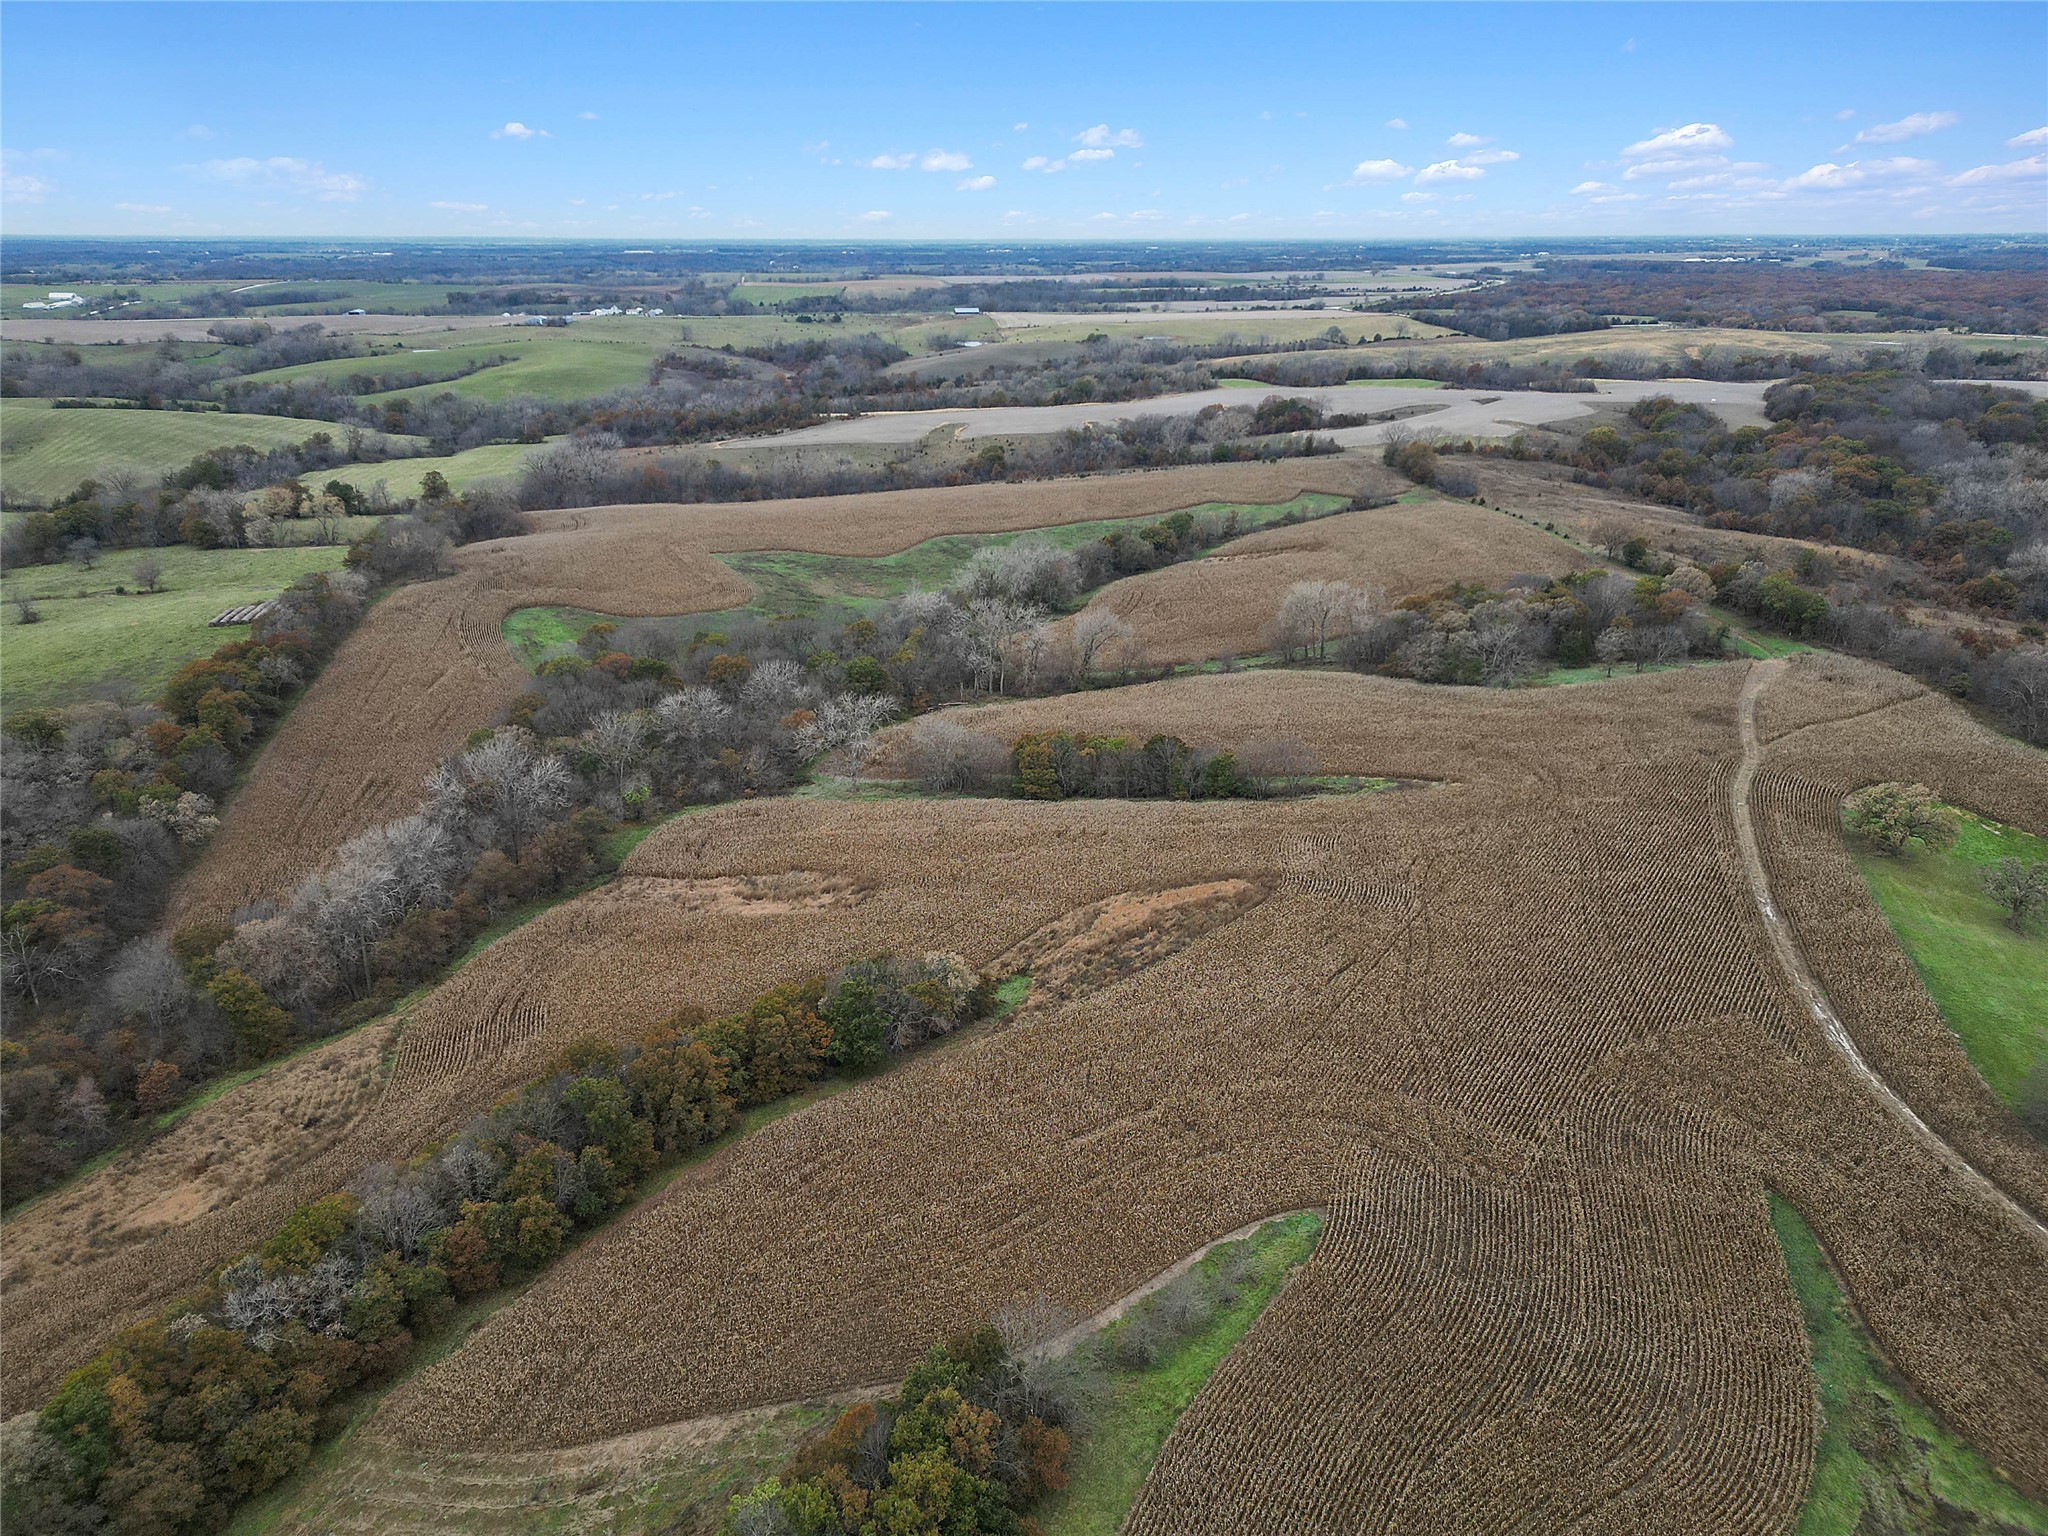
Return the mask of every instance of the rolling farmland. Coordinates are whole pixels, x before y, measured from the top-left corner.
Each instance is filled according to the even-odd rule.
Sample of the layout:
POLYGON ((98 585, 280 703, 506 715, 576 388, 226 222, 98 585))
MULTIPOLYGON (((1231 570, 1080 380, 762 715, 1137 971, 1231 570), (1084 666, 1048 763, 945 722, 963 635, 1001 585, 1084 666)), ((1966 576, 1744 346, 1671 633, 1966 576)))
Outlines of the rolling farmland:
POLYGON ((1258 532, 1213 551, 1205 557, 1118 580, 1098 592, 1082 612, 1110 612, 1132 626, 1137 653, 1150 663, 1177 663, 1260 653, 1287 590, 1298 581, 1331 580, 1381 588, 1393 601, 1459 580, 1499 584, 1518 574, 1559 575, 1595 562, 1564 540, 1495 512, 1441 496, 1414 494, 1391 506, 1342 513, 1299 525, 1258 532))
MULTIPOLYGON (((1265 238, 1293 167, 1224 183, 1247 211, 1176 241, 1167 115, 804 146, 802 175, 837 178, 849 238, 727 238, 731 184, 616 193, 589 174, 558 239, 480 233, 627 120, 605 97, 493 105, 464 131, 509 176, 434 186, 467 234, 419 240, 9 236, 5 361, 0 1114, 0 1452, 7 1527, 197 1536, 658 1531, 677 1536, 2007 1536, 2048 1530, 2048 688, 2048 388, 2033 236, 1704 237, 1433 240, 1547 163, 1526 124, 1394 119, 1314 176, 1327 240, 1265 238), (1002 219, 985 240, 925 238, 920 199, 1002 219), (1039 202, 1081 195, 1089 239, 1027 238, 1039 202), (117 283, 168 309, 223 294, 218 318, 129 321, 117 283), (344 563, 242 627, 206 621, 344 563), (1362 303, 1441 311, 1492 342, 1362 303)), ((401 179, 313 136, 264 161, 246 134, 179 164, 188 200, 375 220, 401 179)), ((1762 154, 1754 129, 1652 120, 1559 207, 1593 221, 1657 208, 1665 141, 1762 154)), ((2003 127, 1977 111, 1823 130, 1932 157, 2003 127)), ((10 205, 85 206, 85 164, 11 150, 10 205)), ((1911 170, 1988 208, 2032 175, 1911 170)))
MULTIPOLYGON (((1519 696, 1302 674, 1211 677, 977 711, 968 719, 999 734, 1043 724, 1249 736, 1309 725, 1327 768, 1436 781, 1434 788, 1268 805, 769 801, 681 819, 641 845, 622 883, 556 909, 477 958, 409 1014, 388 1088, 325 1152, 163 1236, 99 1251, 43 1246, 14 1282, 39 1321, 10 1354, 11 1389, 28 1388, 109 1324, 112 1296, 165 1294, 306 1195, 488 1103, 562 1041, 593 1028, 619 1038, 684 998, 729 1008, 746 982, 893 942, 958 943, 979 963, 1105 895, 1237 878, 1267 894, 1169 958, 782 1118, 690 1171, 390 1400, 372 1430, 391 1444, 541 1449, 890 1377, 935 1329, 1033 1289, 1087 1312, 1215 1236, 1273 1211, 1325 1205, 1332 1233, 1176 1428, 1133 1516, 1135 1529, 1238 1529, 1278 1498, 1312 1531, 1402 1521, 1460 1528, 1531 1500, 1612 1508, 1617 1530, 1774 1531, 1799 1505, 1814 1429, 1802 1334, 1769 1225, 1763 1173, 1811 1219, 1879 1340, 1921 1394, 2026 1485, 2043 1485, 2038 1397, 2042 1247, 1993 1205, 1938 1177, 1938 1159, 1875 1101, 1787 990, 1743 881, 1729 806, 1744 668, 1727 666, 1519 696), (691 893, 743 876, 803 881, 827 899, 791 911, 691 893), (890 1283, 845 1291, 825 1251, 867 1233, 864 1269, 890 1283), (621 1294, 637 1296, 635 1331, 613 1326, 621 1294)), ((1758 793, 1774 838, 1788 802, 1771 784, 1852 759, 1870 771, 1970 780, 1977 801, 2019 825, 2048 823, 2037 761, 1923 692, 1872 708, 1866 679, 1808 660, 1784 675, 1790 728, 1766 688, 1758 793), (1941 731, 1863 731, 1883 708, 1925 711, 1941 731)), ((1825 871, 1776 862, 1770 874, 1862 1046, 1965 1157, 2038 1206, 2048 1189, 2040 1159, 1978 1124, 1960 1051, 1870 1002, 1872 948, 1828 939, 1825 871)), ((1807 826, 1854 882, 1824 795, 1807 826)), ((82 1186, 66 1220, 117 1197, 111 1170, 82 1186)), ((38 1229, 35 1212, 9 1232, 11 1265, 38 1229)))
MULTIPOLYGON (((149 483, 210 449, 243 445, 266 449, 297 445, 322 432, 339 441, 340 433, 331 423, 270 416, 211 412, 143 411, 112 409, 53 409, 47 401, 9 400, 0 409, 0 467, 9 501, 46 502, 71 492, 82 480, 128 472, 149 483)), ((413 446, 414 439, 391 438, 393 447, 413 446)))
POLYGON ((174 902, 180 913, 222 912, 290 887, 352 834, 410 808, 425 774, 472 730, 491 723, 518 692, 525 674, 502 638, 503 618, 517 608, 557 605, 629 616, 711 612, 747 602, 750 589, 713 553, 796 547, 831 554, 887 555, 942 533, 1020 530, 1096 517, 1154 516, 1207 501, 1278 503, 1309 489, 1349 495, 1359 467, 1328 459, 1174 469, 1138 475, 717 506, 592 508, 538 515, 538 533, 461 549, 454 578, 404 587, 376 606, 263 752, 215 839, 174 902), (394 693, 382 683, 395 670, 416 678, 415 688, 394 693))

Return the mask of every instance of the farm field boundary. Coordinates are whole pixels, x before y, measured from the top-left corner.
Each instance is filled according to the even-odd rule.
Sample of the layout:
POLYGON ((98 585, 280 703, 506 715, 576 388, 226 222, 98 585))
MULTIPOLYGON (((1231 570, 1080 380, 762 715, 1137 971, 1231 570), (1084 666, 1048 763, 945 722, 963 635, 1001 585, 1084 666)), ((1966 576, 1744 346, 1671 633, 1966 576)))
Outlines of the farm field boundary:
POLYGON ((2048 1509, 2027 1498, 1934 1416, 1899 1382, 1871 1341, 1819 1241, 1794 1207, 1775 1194, 1770 1196, 1771 1219, 1810 1342, 1823 1424, 1805 1500, 1793 1536, 1855 1536, 1867 1509, 1902 1511, 1915 1520, 1940 1520, 1931 1499, 2007 1531, 2048 1533, 2048 1509))
POLYGON ((1753 663, 1739 703, 1743 756, 1731 790, 1736 831, 1751 896, 1770 936, 1772 949, 1786 978, 1830 1044, 1875 1097, 1975 1191, 2004 1210, 2037 1242, 2048 1243, 2048 1227, 2006 1190, 1977 1169, 1928 1124, 1867 1062, 1805 959, 1790 923, 1773 899, 1768 872, 1759 849, 1750 798, 1763 754, 1757 731, 1758 698, 1782 672, 1787 663, 1781 658, 1753 663))

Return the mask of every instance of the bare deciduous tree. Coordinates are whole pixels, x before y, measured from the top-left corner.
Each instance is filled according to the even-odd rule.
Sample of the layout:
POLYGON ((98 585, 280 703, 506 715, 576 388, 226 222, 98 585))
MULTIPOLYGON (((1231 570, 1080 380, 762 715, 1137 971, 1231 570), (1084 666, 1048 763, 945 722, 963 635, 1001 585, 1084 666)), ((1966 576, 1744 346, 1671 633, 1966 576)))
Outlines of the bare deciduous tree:
POLYGON ((1076 619, 1073 634, 1081 670, 1084 675, 1092 675, 1099 659, 1106 660, 1110 652, 1127 647, 1134 634, 1132 627, 1120 616, 1105 608, 1091 608, 1076 619))
POLYGON ((834 697, 823 704, 812 719, 797 730, 798 743, 807 755, 835 756, 845 764, 848 783, 857 788, 861 770, 872 751, 875 732, 896 712, 895 700, 885 696, 851 694, 834 697))

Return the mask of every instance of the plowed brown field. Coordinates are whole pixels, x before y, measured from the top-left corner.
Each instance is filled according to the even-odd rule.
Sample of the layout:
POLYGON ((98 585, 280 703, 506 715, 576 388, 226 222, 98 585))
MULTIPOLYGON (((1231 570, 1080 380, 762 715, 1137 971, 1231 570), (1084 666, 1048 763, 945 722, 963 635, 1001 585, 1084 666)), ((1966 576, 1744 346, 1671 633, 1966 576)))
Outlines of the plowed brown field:
POLYGON ((563 605, 627 617, 716 610, 746 602, 750 589, 712 553, 774 549, 879 557, 946 533, 992 532, 1166 512, 1210 501, 1276 503, 1310 490, 1352 495, 1378 467, 1327 458, 1196 467, 1092 478, 740 504, 593 508, 539 514, 536 534, 468 546, 457 552, 455 576, 402 588, 375 606, 263 750, 199 865, 174 895, 173 920, 228 913, 249 902, 281 894, 317 868, 350 836, 412 809, 428 772, 472 730, 495 722, 519 691, 523 674, 502 639, 502 620, 517 607, 563 605))
MULTIPOLYGON (((1182 1421, 1132 1517, 1135 1532, 1304 1531, 1472 1531, 1508 1519, 1608 1532, 1777 1533, 1799 1505, 1816 1425, 1801 1327, 1766 1219, 1765 1187, 1792 1198, 1826 1242, 1878 1339, 1934 1407, 2032 1489, 2047 1487, 2048 1245, 1966 1188, 1872 1096, 1787 992, 1739 866, 1730 811, 1741 665, 1516 695, 1317 674, 1213 676, 957 714, 999 734, 1054 724, 1233 740, 1270 732, 1304 736, 1332 770, 1442 781, 1424 788, 1276 803, 754 802, 679 819, 641 845, 628 870, 640 882, 564 905, 483 954, 409 1015, 388 1090, 328 1153, 146 1245, 49 1266, 9 1289, 8 1386, 16 1401, 304 1199, 459 1122, 578 1033, 626 1034, 682 1002, 724 1007, 775 981, 881 945, 958 948, 984 965, 1049 926, 1081 936, 1130 909, 1115 896, 1240 881, 1264 895, 1112 985, 957 1042, 769 1125, 696 1167, 563 1261, 447 1359, 392 1396, 370 1431, 393 1445, 542 1448, 897 1376, 935 1334, 1034 1291, 1085 1315, 1219 1234, 1276 1211, 1325 1205, 1332 1234, 1182 1421), (699 892, 780 875, 838 894, 829 905, 647 899, 657 881, 699 892)), ((1938 696, 1905 699, 1919 729, 1884 729, 1887 674, 1808 676, 1804 659, 1785 678, 1797 723, 1769 745, 1755 805, 1766 848, 1832 832, 1832 802, 1780 795, 1771 784, 1914 776, 2020 826, 2048 827, 2041 755, 1982 734, 1938 696)), ((1954 1041, 1858 1005, 1859 978, 1890 941, 1833 943, 1826 879, 1788 865, 1772 875, 1852 1029, 1914 1107, 2014 1195, 2039 1209, 2048 1178, 2040 1153, 1996 1137, 1954 1041)))
POLYGON ((1516 574, 1556 575, 1597 562, 1565 540, 1487 509, 1444 497, 1347 513, 1249 535, 1206 557, 1120 580, 1103 589, 1084 611, 1111 611, 1130 624, 1144 660, 1153 663, 1197 661, 1230 654, 1251 654, 1267 649, 1265 634, 1290 586, 1302 580, 1332 580, 1382 588, 1392 600, 1462 579, 1499 584, 1516 574))

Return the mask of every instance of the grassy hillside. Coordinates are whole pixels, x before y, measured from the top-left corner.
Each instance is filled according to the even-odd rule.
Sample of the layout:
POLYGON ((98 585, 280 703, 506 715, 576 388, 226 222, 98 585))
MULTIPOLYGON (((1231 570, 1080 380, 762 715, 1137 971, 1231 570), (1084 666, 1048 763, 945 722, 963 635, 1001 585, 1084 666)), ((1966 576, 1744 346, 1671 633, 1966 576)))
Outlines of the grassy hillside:
POLYGON ((498 477, 515 478, 526 456, 536 450, 532 444, 491 444, 450 455, 413 458, 351 465, 305 477, 306 484, 323 488, 332 480, 339 480, 367 493, 381 480, 393 498, 416 496, 426 473, 438 470, 458 492, 478 480, 498 477))
POLYGON ((378 400, 445 391, 462 397, 496 401, 516 397, 571 401, 643 384, 655 359, 683 345, 736 348, 873 333, 887 336, 914 353, 926 350, 934 336, 961 338, 994 333, 988 319, 886 315, 851 318, 839 326, 808 324, 783 316, 681 317, 622 316, 578 321, 566 328, 502 327, 456 334, 432 346, 404 347, 369 358, 339 359, 293 366, 246 376, 256 382, 322 378, 338 381, 359 374, 433 373, 446 381, 377 393, 367 398, 378 400), (456 377, 470 363, 486 364, 480 371, 456 377))
POLYGON ((153 697, 179 666, 249 632, 244 628, 209 629, 208 621, 226 608, 271 597, 307 571, 339 568, 345 550, 334 545, 280 549, 203 551, 182 547, 109 553, 89 572, 68 565, 12 568, 0 580, 5 609, 0 640, 0 705, 9 710, 27 706, 81 702, 111 683, 127 684, 138 698, 153 697), (163 592, 135 593, 134 567, 144 556, 154 556, 163 567, 163 592), (14 599, 31 595, 42 618, 32 626, 19 623, 14 599))
POLYGON ((1771 1216, 1810 1341, 1822 1424, 1804 1509, 1792 1536, 1860 1536, 1867 1532, 1934 1532, 2004 1536, 2018 1532, 2048 1533, 2048 1510, 2020 1495, 1978 1454, 1932 1417, 1889 1370, 1850 1307, 1820 1245, 1800 1215, 1786 1202, 1771 1196, 1771 1216))
POLYGON ((2002 857, 2048 859, 2048 841, 1965 813, 1958 842, 1948 850, 1925 850, 1899 859, 1856 850, 1857 862, 1873 894, 1941 1012, 1987 1084, 2007 1102, 2013 1103, 2031 1066, 2048 1057, 2048 940, 2039 932, 2017 933, 1985 894, 1981 884, 1985 868, 2002 857))
POLYGON ((83 480, 123 470, 152 481, 187 464, 194 456, 213 448, 246 445, 262 450, 296 445, 323 431, 339 441, 342 430, 327 422, 259 415, 112 409, 54 409, 48 401, 10 399, 0 406, 0 476, 7 501, 45 503, 69 493, 83 480))

